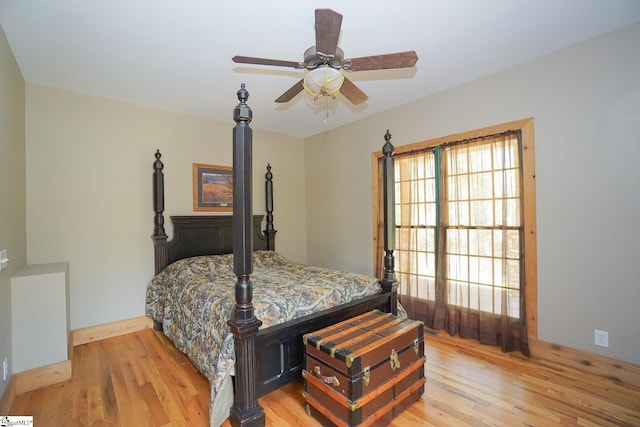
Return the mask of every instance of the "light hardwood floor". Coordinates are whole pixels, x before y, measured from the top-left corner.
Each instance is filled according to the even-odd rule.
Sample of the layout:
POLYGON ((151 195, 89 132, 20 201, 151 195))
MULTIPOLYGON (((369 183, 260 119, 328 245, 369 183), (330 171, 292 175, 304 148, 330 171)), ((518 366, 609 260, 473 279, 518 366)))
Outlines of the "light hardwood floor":
MULTIPOLYGON (((395 419, 391 426, 640 426, 640 389, 612 380, 544 361, 531 361, 518 353, 504 354, 496 349, 441 333, 436 336, 426 335, 425 343, 427 384, 423 397, 395 419)), ((174 348, 165 338, 149 329, 74 347, 72 380, 20 395, 14 400, 11 415, 34 415, 34 426, 208 426, 208 383, 193 367, 185 356, 174 348)), ((259 399, 265 411, 267 426, 320 426, 305 413, 302 395, 302 384, 294 382, 259 399)))

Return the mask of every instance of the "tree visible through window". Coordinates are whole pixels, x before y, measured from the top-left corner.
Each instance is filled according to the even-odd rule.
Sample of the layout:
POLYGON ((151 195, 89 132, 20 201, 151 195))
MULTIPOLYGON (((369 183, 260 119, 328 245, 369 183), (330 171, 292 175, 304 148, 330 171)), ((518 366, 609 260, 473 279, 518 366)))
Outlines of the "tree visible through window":
MULTIPOLYGON (((533 186, 533 175, 526 186, 523 135, 521 127, 467 138, 440 139, 436 141, 397 148, 395 158, 396 242, 395 256, 400 300, 412 318, 423 320, 428 326, 500 346, 506 351, 516 349, 528 354, 525 284, 535 286, 535 273, 526 275, 525 267, 530 259, 535 266, 535 238, 525 239, 525 226, 532 223, 530 208, 535 201, 535 191, 527 187, 533 186)), ((527 147, 527 155, 533 155, 532 139, 527 147)))

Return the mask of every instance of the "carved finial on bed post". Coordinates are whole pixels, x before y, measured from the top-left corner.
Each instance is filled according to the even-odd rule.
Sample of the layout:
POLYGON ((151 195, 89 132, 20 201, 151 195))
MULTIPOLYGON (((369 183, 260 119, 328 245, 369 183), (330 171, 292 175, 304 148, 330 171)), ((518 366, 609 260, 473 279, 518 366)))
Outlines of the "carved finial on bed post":
POLYGON ((152 236, 155 247, 155 274, 157 274, 167 265, 167 252, 166 248, 167 236, 164 227, 164 218, 163 214, 164 208, 164 181, 163 170, 164 166, 161 160, 161 152, 157 149, 153 166, 154 170, 153 183, 154 192, 153 196, 155 216, 154 221, 154 232, 152 236))
POLYGON ((236 301, 233 318, 229 320, 228 324, 235 339, 236 367, 235 384, 235 400, 230 412, 232 426, 265 426, 265 414, 257 399, 258 363, 256 344, 256 335, 262 322, 255 317, 252 301, 252 285, 250 281, 252 270, 253 233, 252 196, 252 131, 249 125, 252 118, 252 111, 246 103, 249 95, 243 82, 237 95, 240 102, 234 109, 233 117, 236 124, 233 130, 233 241, 234 271, 237 277, 235 288, 236 301))
POLYGON ((395 244, 395 185, 394 160, 393 158, 394 148, 390 141, 391 135, 388 129, 385 135, 385 143, 382 150, 383 154, 383 194, 384 248, 385 252, 384 265, 384 273, 381 283, 383 290, 392 294, 387 308, 390 313, 397 314, 397 292, 398 284, 395 274, 395 260, 394 256, 395 244))
POLYGON ((267 241, 267 250, 275 250, 275 235, 277 232, 274 227, 273 220, 273 181, 272 183, 273 176, 270 163, 267 166, 265 190, 266 200, 266 228, 264 231, 267 241))

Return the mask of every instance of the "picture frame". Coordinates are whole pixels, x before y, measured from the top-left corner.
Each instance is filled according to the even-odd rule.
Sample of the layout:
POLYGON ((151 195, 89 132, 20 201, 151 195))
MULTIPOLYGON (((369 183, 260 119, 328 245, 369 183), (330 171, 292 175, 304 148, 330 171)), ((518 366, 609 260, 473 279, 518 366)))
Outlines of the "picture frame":
POLYGON ((228 212, 233 210, 233 180, 232 167, 224 166, 193 163, 193 209, 195 212, 204 211, 211 211, 228 212))

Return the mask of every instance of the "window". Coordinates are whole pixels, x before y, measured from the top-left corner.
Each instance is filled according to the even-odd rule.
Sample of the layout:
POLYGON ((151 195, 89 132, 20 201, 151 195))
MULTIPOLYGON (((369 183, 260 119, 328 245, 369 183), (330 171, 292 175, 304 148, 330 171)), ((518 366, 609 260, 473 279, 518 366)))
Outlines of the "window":
POLYGON ((401 147, 395 149, 396 236, 395 257, 400 299, 412 318, 423 320, 429 326, 463 336, 477 338, 482 342, 500 345, 505 349, 520 349, 527 353, 527 335, 535 336, 535 189, 533 169, 533 119, 528 119, 473 132, 401 147), (504 328, 505 324, 511 325, 507 332, 504 328))

